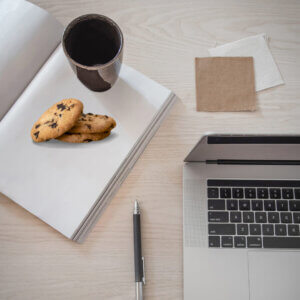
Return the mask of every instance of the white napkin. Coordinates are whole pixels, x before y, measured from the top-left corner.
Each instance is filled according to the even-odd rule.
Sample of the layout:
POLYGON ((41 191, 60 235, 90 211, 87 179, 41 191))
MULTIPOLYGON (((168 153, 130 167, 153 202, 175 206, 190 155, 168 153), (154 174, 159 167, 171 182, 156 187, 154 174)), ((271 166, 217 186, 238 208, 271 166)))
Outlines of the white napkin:
POLYGON ((267 38, 266 34, 261 34, 249 37, 233 42, 222 45, 208 50, 211 56, 251 56, 254 58, 255 80, 256 91, 264 90, 265 89, 285 83, 284 82, 278 68, 268 47, 267 38))

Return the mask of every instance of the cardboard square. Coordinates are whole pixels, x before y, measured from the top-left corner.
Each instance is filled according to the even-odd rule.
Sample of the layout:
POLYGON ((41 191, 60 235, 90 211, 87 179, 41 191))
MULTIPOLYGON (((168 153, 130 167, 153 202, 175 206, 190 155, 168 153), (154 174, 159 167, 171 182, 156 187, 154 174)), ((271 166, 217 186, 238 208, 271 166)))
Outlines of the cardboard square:
POLYGON ((255 84, 253 58, 251 57, 209 57, 205 58, 195 58, 196 86, 197 111, 221 111, 225 112, 242 111, 254 111, 256 108, 256 101, 255 84))

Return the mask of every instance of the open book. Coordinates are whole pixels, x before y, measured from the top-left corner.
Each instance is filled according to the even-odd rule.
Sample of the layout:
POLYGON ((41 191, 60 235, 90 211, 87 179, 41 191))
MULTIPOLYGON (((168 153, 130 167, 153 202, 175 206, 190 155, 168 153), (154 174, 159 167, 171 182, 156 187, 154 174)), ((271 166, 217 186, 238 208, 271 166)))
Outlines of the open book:
POLYGON ((78 242, 83 241, 109 201, 127 175, 175 101, 175 96, 172 92, 133 69, 123 64, 118 81, 109 91, 102 93, 91 92, 77 79, 70 66, 60 44, 63 28, 55 19, 42 9, 22 0, 2 0, 0 4, 0 54, 0 149, 0 191, 14 201, 53 227, 67 237, 78 242), (41 114, 56 102, 65 98, 77 98, 84 103, 84 111, 110 115, 116 120, 117 126, 109 137, 102 141, 85 144, 69 144, 54 140, 44 143, 34 143, 30 136, 31 127, 41 114))

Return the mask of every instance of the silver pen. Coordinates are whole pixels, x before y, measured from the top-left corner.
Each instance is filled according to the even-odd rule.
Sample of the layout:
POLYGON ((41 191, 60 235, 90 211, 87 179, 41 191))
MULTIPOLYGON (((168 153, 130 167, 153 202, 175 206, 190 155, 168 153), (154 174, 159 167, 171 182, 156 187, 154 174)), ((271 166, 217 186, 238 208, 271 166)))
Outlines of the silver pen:
POLYGON ((144 257, 142 257, 141 235, 140 216, 140 208, 138 203, 135 199, 133 217, 133 222, 134 244, 134 257, 135 273, 136 295, 136 299, 138 300, 142 300, 143 298, 143 286, 145 282, 144 257))

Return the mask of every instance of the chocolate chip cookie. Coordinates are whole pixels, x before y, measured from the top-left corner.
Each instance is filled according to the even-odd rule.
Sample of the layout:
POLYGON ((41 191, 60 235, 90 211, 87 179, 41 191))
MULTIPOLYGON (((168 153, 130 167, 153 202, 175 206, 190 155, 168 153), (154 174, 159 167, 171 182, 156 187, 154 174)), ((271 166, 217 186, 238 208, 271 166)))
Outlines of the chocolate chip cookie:
POLYGON ((99 133, 112 130, 116 126, 116 122, 113 118, 106 115, 100 115, 89 113, 86 114, 82 113, 82 114, 75 124, 68 132, 71 133, 99 133))
POLYGON ((110 135, 110 131, 104 131, 106 132, 98 133, 73 133, 67 132, 61 136, 57 137, 56 139, 64 142, 73 143, 84 143, 101 140, 109 136, 110 135))
POLYGON ((62 135, 73 127, 80 116, 83 110, 83 106, 82 102, 76 99, 65 99, 58 102, 51 107, 44 113, 42 115, 34 125, 31 131, 31 136, 34 142, 42 142, 51 139, 56 138, 62 135))

